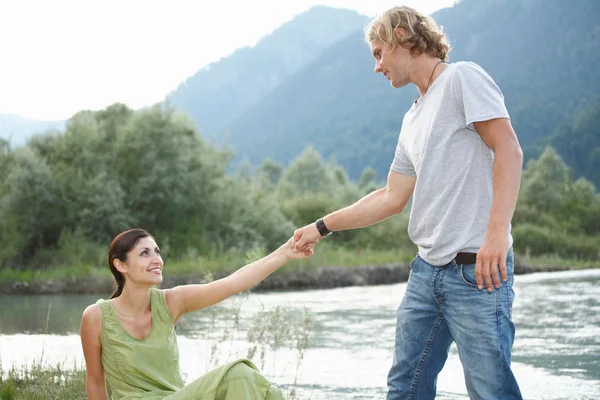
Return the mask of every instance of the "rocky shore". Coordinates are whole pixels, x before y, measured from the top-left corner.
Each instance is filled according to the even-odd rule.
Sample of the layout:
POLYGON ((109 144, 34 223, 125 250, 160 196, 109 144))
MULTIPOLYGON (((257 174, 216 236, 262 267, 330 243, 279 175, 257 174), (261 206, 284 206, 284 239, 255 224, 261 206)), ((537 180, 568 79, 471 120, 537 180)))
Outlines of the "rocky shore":
MULTIPOLYGON (((353 286, 360 286, 390 284, 404 282, 408 279, 410 269, 408 264, 390 264, 386 265, 375 265, 359 267, 339 267, 335 266, 293 270, 294 269, 283 270, 272 275, 252 290, 254 291, 280 291, 324 289, 353 286)), ((111 279, 103 277, 91 277, 81 279, 67 278, 59 280, 52 280, 29 282, 12 282, 8 284, 0 284, 0 294, 110 294, 113 289, 113 283, 111 279)), ((514 273, 518 275, 539 272, 549 272, 569 270, 574 269, 565 265, 524 265, 516 261, 514 273)), ((205 277, 197 274, 166 276, 161 287, 166 288, 178 285, 203 282, 205 277)), ((213 279, 217 279, 225 275, 216 273, 213 279)))

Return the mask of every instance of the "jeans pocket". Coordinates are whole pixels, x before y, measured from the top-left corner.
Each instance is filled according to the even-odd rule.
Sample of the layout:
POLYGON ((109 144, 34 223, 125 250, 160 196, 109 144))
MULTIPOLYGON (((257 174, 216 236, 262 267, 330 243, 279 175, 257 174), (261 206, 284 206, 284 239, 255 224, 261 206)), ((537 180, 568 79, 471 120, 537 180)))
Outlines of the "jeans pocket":
POLYGON ((414 264, 417 260, 419 258, 418 254, 410 261, 409 265, 409 269, 412 270, 414 266, 414 264))
MULTIPOLYGON (((461 277, 464 283, 470 287, 477 288, 476 276, 475 272, 476 264, 460 264, 459 267, 461 277)), ((506 284, 512 291, 512 287, 514 279, 514 265, 510 263, 506 263, 507 271, 507 275, 508 279, 506 284)), ((500 271, 498 268, 497 273, 500 279, 501 279, 500 271)), ((503 281, 500 283, 504 285, 503 281)))
POLYGON ((473 288, 477 288, 477 285, 475 271, 476 264, 460 264, 459 266, 460 274, 461 278, 466 285, 473 288))

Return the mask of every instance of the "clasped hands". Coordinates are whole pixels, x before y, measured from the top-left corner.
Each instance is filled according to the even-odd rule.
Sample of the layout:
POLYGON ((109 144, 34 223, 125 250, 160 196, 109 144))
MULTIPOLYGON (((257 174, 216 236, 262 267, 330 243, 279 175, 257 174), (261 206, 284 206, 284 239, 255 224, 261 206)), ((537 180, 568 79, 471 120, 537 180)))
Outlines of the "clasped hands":
POLYGON ((322 237, 321 233, 317 229, 315 224, 311 223, 301 228, 296 229, 293 236, 291 239, 292 243, 291 243, 294 254, 311 252, 310 255, 314 254, 314 248, 319 241, 322 237))

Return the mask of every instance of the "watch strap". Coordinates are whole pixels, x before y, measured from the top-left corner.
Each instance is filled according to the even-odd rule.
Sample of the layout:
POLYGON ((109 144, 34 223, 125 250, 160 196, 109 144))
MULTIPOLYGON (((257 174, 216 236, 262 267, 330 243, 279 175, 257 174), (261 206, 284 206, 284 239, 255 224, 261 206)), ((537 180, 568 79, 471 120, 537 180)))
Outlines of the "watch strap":
POLYGON ((326 226, 323 220, 323 218, 319 218, 316 222, 316 227, 320 234, 324 237, 329 235, 332 233, 326 226))

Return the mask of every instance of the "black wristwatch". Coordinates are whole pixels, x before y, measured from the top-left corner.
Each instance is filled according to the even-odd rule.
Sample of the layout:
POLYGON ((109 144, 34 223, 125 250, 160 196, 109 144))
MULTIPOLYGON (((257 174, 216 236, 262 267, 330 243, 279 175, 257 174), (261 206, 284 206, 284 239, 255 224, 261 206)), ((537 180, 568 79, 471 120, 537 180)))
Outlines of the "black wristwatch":
POLYGON ((324 237, 329 235, 332 233, 326 226, 323 220, 323 218, 319 218, 316 222, 316 227, 320 234, 324 237))

